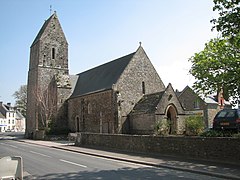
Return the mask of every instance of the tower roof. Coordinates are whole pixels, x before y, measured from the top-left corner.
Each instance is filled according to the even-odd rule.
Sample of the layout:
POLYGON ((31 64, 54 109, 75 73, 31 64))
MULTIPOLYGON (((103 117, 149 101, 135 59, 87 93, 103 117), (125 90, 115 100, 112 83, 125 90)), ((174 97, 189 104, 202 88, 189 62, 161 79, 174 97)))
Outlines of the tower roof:
POLYGON ((50 23, 53 19, 58 19, 57 16, 56 12, 55 12, 46 20, 45 21, 43 25, 38 33, 31 46, 31 47, 40 40, 47 28, 50 23))

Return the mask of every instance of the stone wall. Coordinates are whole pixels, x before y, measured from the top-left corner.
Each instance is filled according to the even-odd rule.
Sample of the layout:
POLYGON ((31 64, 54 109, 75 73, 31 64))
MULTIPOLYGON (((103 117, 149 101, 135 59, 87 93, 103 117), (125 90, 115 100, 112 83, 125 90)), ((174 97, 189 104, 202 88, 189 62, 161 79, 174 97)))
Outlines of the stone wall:
MULTIPOLYGON (((30 59, 28 77, 27 107, 27 112, 26 137, 30 137, 33 133, 33 137, 38 135, 36 131, 46 125, 42 122, 46 121, 46 117, 44 117, 46 113, 46 109, 44 109, 43 106, 40 106, 41 102, 50 102, 51 95, 48 98, 46 94, 49 84, 54 76, 58 74, 68 75, 68 44, 63 31, 55 12, 44 24, 35 39, 31 46, 30 53, 30 59)), ((47 109, 53 109, 53 107, 48 107, 47 109)), ((54 100, 57 100, 56 96, 54 100)))
POLYGON ((71 98, 68 100, 69 124, 70 130, 74 132, 81 131, 79 132, 111 133, 115 133, 117 128, 117 124, 115 116, 116 111, 115 113, 113 98, 112 90, 107 90, 109 91, 104 91, 75 98, 71 98), (78 127, 79 122, 82 127, 78 127))
POLYGON ((154 129, 156 124, 155 119, 155 114, 137 114, 133 116, 130 116, 130 128, 131 134, 154 134, 154 129))
POLYGON ((189 88, 184 89, 182 93, 181 93, 179 97, 178 97, 183 107, 186 111, 193 111, 201 109, 201 110, 206 108, 205 103, 192 89, 188 87, 189 88), (197 100, 199 102, 198 107, 195 107, 194 102, 195 104, 197 100))
POLYGON ((161 79, 155 69, 150 60, 141 46, 136 52, 132 59, 120 77, 115 85, 115 91, 119 92, 120 96, 117 97, 117 102, 120 102, 118 108, 118 112, 119 118, 118 116, 119 126, 118 133, 129 133, 128 119, 127 117, 135 105, 142 98, 144 94, 149 94, 165 90, 165 87, 161 79))
POLYGON ((212 128, 213 124, 213 120, 215 116, 221 109, 218 107, 214 109, 209 109, 211 108, 207 109, 207 117, 208 119, 207 124, 207 128, 212 128))
POLYGON ((82 133, 77 135, 76 144, 78 146, 91 146, 109 148, 134 152, 152 153, 162 155, 166 155, 198 159, 223 162, 236 163, 240 163, 240 138, 215 138, 193 137, 166 137, 156 136, 140 135, 136 135, 98 134, 82 133))

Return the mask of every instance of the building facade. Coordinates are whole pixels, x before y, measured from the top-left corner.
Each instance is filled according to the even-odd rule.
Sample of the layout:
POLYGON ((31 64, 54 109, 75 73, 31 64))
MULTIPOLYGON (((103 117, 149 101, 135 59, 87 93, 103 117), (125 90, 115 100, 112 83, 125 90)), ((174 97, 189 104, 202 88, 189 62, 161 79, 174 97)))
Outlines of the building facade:
POLYGON ((145 94, 149 94, 165 90, 164 84, 151 63, 142 46, 140 46, 135 52, 89 70, 82 73, 78 74, 78 79, 73 93, 69 99, 68 104, 69 126, 72 131, 87 131, 99 133, 129 133, 129 121, 128 116, 135 105, 145 94))
POLYGON ((25 117, 22 116, 22 115, 15 107, 11 106, 11 103, 3 104, 3 102, 0 102, 0 132, 11 131, 25 131, 25 117))
MULTIPOLYGON (((75 75, 69 75, 68 62, 68 44, 56 14, 55 12, 43 25, 36 37, 31 46, 28 76, 27 124, 26 137, 34 137, 37 132, 50 126, 59 129, 67 129, 73 132, 81 132, 110 133, 115 134, 119 133, 138 134, 153 134, 157 122, 166 120, 170 122, 169 134, 183 134, 185 127, 186 110, 188 111, 189 102, 191 94, 178 96, 170 83, 166 88, 152 64, 141 44, 136 51, 109 62, 75 75)), ((204 101, 197 97, 196 102, 192 105, 201 109, 205 107, 204 101)))
POLYGON ((177 95, 183 107, 186 114, 187 115, 199 115, 203 117, 205 123, 205 127, 208 128, 212 128, 213 120, 216 114, 223 108, 232 108, 231 104, 227 101, 224 100, 223 102, 225 102, 223 104, 219 104, 220 100, 217 95, 216 97, 212 96, 204 97, 204 98, 199 96, 198 94, 193 91, 193 89, 188 86, 187 86, 180 92, 176 92, 177 95))

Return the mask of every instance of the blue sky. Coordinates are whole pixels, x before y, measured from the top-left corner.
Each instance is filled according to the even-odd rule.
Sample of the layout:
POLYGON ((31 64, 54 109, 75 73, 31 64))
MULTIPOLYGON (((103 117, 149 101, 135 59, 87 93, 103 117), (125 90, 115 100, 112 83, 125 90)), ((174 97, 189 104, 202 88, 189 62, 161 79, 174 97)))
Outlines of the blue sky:
POLYGON ((195 53, 200 51, 204 48, 204 44, 212 38, 217 36, 216 32, 212 32, 210 20, 218 16, 212 11, 213 3, 211 0, 111 0, 36 0, 0 0, 0 20, 1 24, 0 31, 0 101, 15 103, 12 94, 19 89, 21 85, 27 84, 27 77, 29 65, 30 50, 30 46, 44 22, 50 15, 50 4, 52 7, 52 12, 56 11, 69 44, 69 66, 70 74, 76 74, 109 61, 133 52, 138 48, 140 42, 154 66, 166 86, 171 82, 174 89, 182 90, 187 85, 191 86, 195 79, 188 74, 191 65, 187 60, 195 53))

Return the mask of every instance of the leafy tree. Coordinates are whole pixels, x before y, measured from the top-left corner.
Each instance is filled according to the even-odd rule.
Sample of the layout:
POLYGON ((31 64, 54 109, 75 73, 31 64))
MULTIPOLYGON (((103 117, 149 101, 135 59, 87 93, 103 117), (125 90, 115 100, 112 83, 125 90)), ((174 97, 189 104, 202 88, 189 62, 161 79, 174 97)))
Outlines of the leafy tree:
POLYGON ((215 29, 221 33, 222 37, 213 39, 206 43, 204 50, 196 54, 189 59, 190 62, 192 62, 192 66, 189 72, 195 77, 196 81, 193 86, 196 91, 200 93, 205 95, 212 94, 218 92, 222 87, 224 90, 224 96, 227 100, 229 96, 233 98, 233 103, 235 104, 240 101, 240 31, 240 8, 239 4, 240 0, 213 0, 214 4, 213 10, 219 12, 219 17, 210 21, 214 24, 213 29, 215 29))
POLYGON ((239 52, 235 51, 235 47, 225 39, 216 38, 209 41, 205 46, 204 50, 192 56, 189 60, 192 64, 192 66, 190 70, 190 74, 194 76, 196 80, 193 86, 195 90, 201 94, 207 95, 212 94, 218 92, 222 88, 224 89, 225 99, 228 99, 228 96, 230 96, 235 100, 234 103, 237 103, 237 100, 239 100, 240 92, 240 56, 239 52))
POLYGON ((26 113, 27 101, 27 85, 24 85, 20 86, 19 90, 14 92, 13 96, 15 99, 16 100, 15 104, 20 111, 23 116, 26 117, 26 113))
POLYGON ((219 12, 219 17, 220 18, 211 20, 212 23, 214 24, 213 29, 216 29, 217 31, 222 33, 223 37, 231 37, 233 38, 237 36, 239 37, 240 23, 240 0, 213 0, 214 4, 213 10, 219 12))

